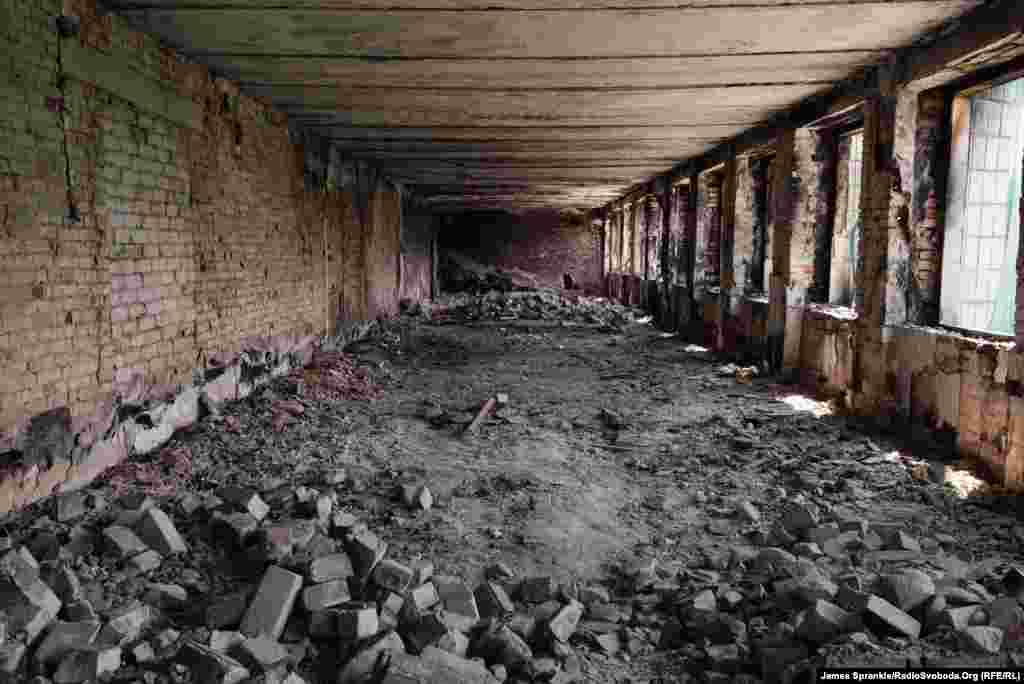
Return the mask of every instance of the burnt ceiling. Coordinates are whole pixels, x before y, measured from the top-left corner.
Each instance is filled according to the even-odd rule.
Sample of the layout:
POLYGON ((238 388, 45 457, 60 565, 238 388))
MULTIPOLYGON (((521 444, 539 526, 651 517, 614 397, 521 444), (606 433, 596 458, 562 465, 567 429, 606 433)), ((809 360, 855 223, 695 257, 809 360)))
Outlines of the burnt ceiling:
POLYGON ((348 156, 373 163, 429 203, 449 209, 600 206, 635 185, 831 88, 982 2, 978 0, 400 0, 107 0, 106 4, 140 28, 241 83, 245 93, 270 99, 296 123, 328 138, 348 156))

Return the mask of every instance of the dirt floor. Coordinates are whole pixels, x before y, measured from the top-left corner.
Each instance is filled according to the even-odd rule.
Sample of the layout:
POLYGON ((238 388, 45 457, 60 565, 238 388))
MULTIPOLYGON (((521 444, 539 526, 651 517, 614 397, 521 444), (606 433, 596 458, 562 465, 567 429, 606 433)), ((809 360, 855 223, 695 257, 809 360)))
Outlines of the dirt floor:
MULTIPOLYGON (((250 556, 224 553, 201 510, 186 515, 179 506, 232 483, 253 486, 271 504, 271 518, 300 485, 323 486, 325 472, 345 471, 336 506, 352 514, 389 543, 388 556, 406 564, 430 559, 437 574, 459 576, 472 587, 484 580, 484 569, 500 561, 521 577, 551 576, 562 584, 603 584, 623 611, 622 649, 599 648, 585 637, 586 615, 574 644, 579 681, 608 683, 771 678, 765 656, 772 637, 799 641, 790 626, 796 608, 756 587, 773 585, 749 569, 759 548, 781 546, 779 524, 794 501, 812 505, 825 519, 844 525, 866 521, 881 533, 903 532, 903 549, 884 543, 831 556, 808 552, 826 574, 865 586, 886 573, 911 568, 926 570, 941 587, 955 584, 985 603, 1021 552, 1024 528, 1013 515, 993 511, 1014 501, 959 496, 939 441, 910 441, 907 429, 889 432, 829 413, 829 406, 767 380, 744 381, 700 350, 642 324, 619 328, 523 321, 438 324, 407 317, 349 350, 381 390, 373 400, 316 401, 302 396, 294 380, 278 380, 177 437, 154 461, 163 468, 157 492, 193 548, 189 556, 166 563, 147 580, 185 583, 203 603, 259 580, 250 556), (684 626, 682 636, 666 636, 697 593, 710 586, 721 599, 733 588, 744 598, 738 627, 724 640, 684 626), (403 483, 426 484, 435 500, 428 511, 408 506, 395 494, 403 483), (470 435, 462 433, 484 401, 500 393, 508 399, 470 435), (299 401, 298 415, 281 421, 280 402, 299 401)), ((1007 656, 1009 639, 993 656, 946 629, 919 639, 858 629, 823 645, 800 645, 778 667, 848 662, 934 664, 955 655, 958 665, 1007 656)), ((89 582, 87 592, 98 612, 142 591, 145 582, 95 557, 74 560, 89 582)), ((11 537, 47 554, 40 533, 65 541, 79 529, 39 517, 51 510, 44 504, 6 521, 11 537)), ((95 487, 109 502, 143 486, 123 473, 95 487)), ((311 682, 335 681, 322 652, 297 669, 311 682)), ((182 610, 171 624, 199 641, 209 636, 182 610)), ((111 516, 97 512, 95 530, 111 516)))

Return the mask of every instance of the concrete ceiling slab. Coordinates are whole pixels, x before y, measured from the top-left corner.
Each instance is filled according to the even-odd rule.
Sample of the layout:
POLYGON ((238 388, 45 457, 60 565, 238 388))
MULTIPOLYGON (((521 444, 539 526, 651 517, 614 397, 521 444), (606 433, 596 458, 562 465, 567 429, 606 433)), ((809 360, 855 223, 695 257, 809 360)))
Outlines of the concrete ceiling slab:
POLYGON ((272 101, 298 123, 328 138, 348 156, 370 161, 438 207, 580 206, 602 204, 634 185, 830 88, 945 22, 983 3, 977 0, 110 0, 106 3, 138 27, 241 83, 245 93, 272 101))

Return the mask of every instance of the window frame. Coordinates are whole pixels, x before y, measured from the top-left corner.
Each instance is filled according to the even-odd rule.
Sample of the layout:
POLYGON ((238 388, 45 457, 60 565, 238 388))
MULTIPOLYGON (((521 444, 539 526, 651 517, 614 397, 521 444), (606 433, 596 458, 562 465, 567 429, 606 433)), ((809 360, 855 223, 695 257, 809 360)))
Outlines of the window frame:
MULTIPOLYGON (((937 299, 941 307, 934 327, 965 337, 999 343, 1013 342, 1016 337, 1016 324, 1013 332, 1001 333, 964 327, 942 322, 941 315, 942 289, 942 273, 946 266, 946 230, 949 214, 949 176, 953 156, 952 113, 954 100, 959 97, 969 97, 1010 82, 1024 79, 1024 57, 1018 57, 1006 63, 978 69, 933 90, 941 94, 944 104, 944 115, 942 119, 942 141, 941 160, 940 169, 943 191, 938 199, 941 204, 941 219, 937 227, 941 236, 939 291, 937 299)), ((1021 195, 1024 199, 1024 173, 1021 182, 1021 195)), ((1024 232, 1024 224, 1019 227, 1024 232)))

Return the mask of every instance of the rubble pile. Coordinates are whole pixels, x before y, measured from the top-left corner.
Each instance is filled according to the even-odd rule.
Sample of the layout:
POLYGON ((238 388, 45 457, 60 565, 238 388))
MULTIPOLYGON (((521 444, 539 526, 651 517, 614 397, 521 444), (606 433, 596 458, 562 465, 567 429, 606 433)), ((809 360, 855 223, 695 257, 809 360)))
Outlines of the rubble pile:
POLYGON ((442 251, 438 271, 442 292, 453 292, 481 293, 493 290, 507 292, 517 289, 516 279, 510 274, 491 267, 480 264, 462 255, 448 251, 442 251))
POLYGON ((621 305, 605 298, 580 296, 552 289, 540 289, 506 293, 493 291, 480 295, 456 294, 442 298, 433 311, 433 322, 444 323, 475 321, 504 321, 527 320, 561 321, 614 329, 646 320, 641 311, 621 305))
MULTIPOLYGON (((386 542, 339 505, 347 478, 344 469, 324 474, 320 486, 278 487, 264 493, 242 486, 223 486, 203 496, 190 493, 159 502, 141 493, 126 494, 110 504, 99 493, 73 492, 56 498, 51 516, 37 518, 32 530, 5 540, 7 549, 0 558, 4 639, 0 649, 0 676, 6 680, 74 684, 113 677, 117 681, 235 683, 254 677, 285 684, 318 682, 459 683, 571 681, 578 666, 571 643, 587 607, 608 602, 607 589, 561 586, 548 577, 516 581, 514 572, 500 563, 487 569, 487 579, 473 588, 457 577, 438 575, 429 559, 391 559, 386 542), (241 562, 255 580, 239 589, 218 574, 219 561, 241 562), (187 526, 198 533, 190 540, 178 530, 187 526)), ((395 499, 417 511, 434 505, 429 489, 423 484, 400 487, 395 499)))
POLYGON ((339 351, 317 351, 307 366, 292 373, 289 377, 296 383, 300 396, 315 400, 366 400, 378 398, 382 392, 382 388, 374 383, 365 369, 359 368, 352 356, 339 351))

